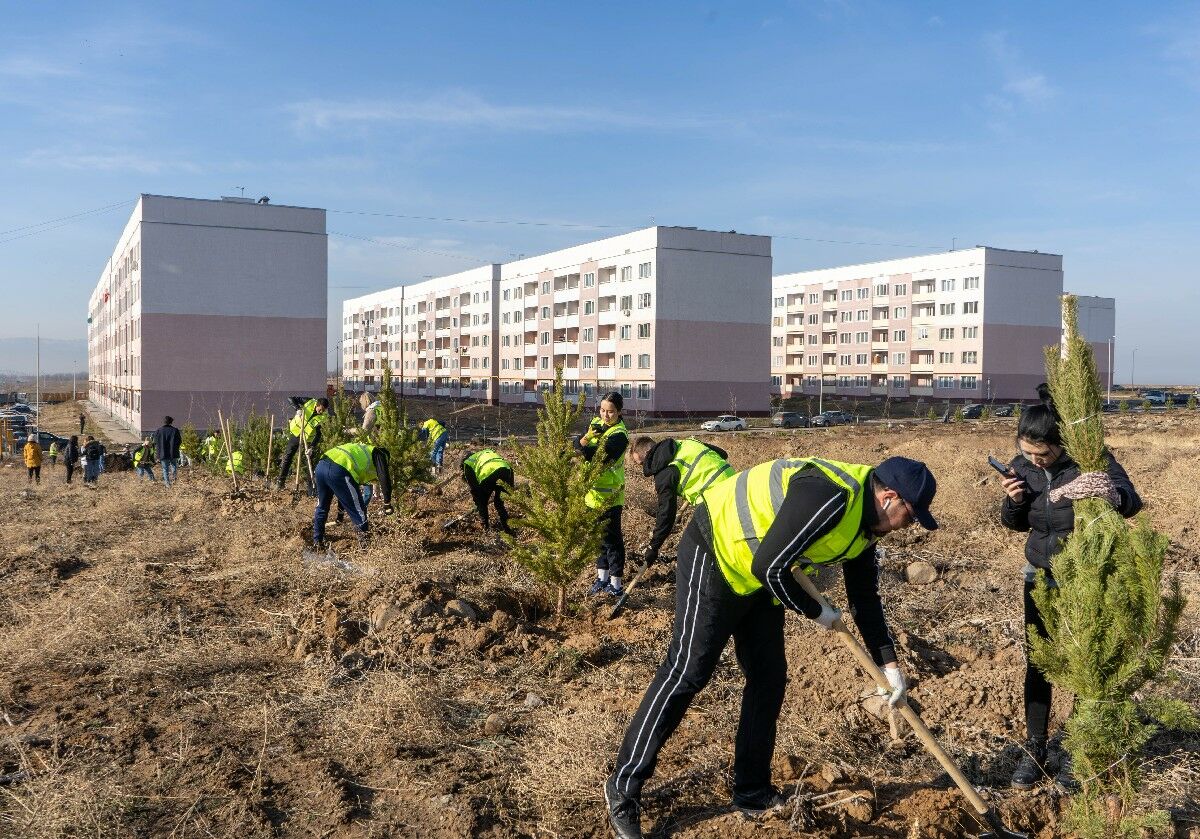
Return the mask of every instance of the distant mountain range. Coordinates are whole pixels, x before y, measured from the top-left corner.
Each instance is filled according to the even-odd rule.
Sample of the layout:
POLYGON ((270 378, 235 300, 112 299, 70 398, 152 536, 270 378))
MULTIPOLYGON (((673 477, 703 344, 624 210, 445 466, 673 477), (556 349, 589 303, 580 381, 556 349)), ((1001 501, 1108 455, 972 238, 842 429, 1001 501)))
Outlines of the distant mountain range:
MULTIPOLYGON (((58 373, 85 372, 87 368, 87 339, 59 339, 41 338, 41 371, 44 376, 58 373)), ((37 370, 37 340, 33 337, 0 338, 0 375, 33 375, 37 370)))

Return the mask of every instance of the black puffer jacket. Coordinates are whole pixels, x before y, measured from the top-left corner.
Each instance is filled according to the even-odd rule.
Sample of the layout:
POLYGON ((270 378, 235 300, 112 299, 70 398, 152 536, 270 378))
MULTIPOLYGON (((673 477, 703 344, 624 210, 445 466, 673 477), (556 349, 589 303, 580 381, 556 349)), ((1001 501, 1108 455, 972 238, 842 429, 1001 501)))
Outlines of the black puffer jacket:
MULTIPOLYGON (((1017 456, 1010 466, 1026 484, 1026 491, 1021 502, 1016 504, 1006 495, 1000 516, 1002 524, 1011 530, 1030 533, 1025 550, 1027 562, 1036 567, 1050 570, 1050 560, 1061 548, 1062 543, 1074 530, 1073 502, 1065 497, 1055 504, 1050 502, 1048 491, 1069 483, 1081 474, 1080 467, 1064 452, 1046 471, 1036 466, 1023 456, 1017 456)), ((1135 515, 1143 505, 1127 474, 1109 452, 1107 472, 1122 496, 1118 511, 1124 518, 1135 515)))

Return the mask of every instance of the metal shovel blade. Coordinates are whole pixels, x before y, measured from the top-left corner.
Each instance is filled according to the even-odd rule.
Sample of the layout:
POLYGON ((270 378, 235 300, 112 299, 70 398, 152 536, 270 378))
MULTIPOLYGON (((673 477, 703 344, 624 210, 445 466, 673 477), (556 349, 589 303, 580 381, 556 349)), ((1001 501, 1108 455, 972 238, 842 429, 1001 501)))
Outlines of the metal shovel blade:
POLYGON ((980 834, 978 839, 1029 839, 1028 834, 1011 830, 1006 827, 995 809, 990 807, 981 817, 991 829, 990 831, 980 834))

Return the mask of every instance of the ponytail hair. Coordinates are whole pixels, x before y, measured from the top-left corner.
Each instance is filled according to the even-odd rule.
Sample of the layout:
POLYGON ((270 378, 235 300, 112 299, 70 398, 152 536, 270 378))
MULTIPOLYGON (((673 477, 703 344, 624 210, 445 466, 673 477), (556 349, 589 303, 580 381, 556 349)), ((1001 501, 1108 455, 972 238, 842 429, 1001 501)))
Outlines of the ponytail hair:
POLYGON ((1037 392, 1042 404, 1022 410, 1019 422, 1017 437, 1032 443, 1042 443, 1051 445, 1062 446, 1060 427, 1061 419, 1055 407, 1053 398, 1046 382, 1038 385, 1037 392))

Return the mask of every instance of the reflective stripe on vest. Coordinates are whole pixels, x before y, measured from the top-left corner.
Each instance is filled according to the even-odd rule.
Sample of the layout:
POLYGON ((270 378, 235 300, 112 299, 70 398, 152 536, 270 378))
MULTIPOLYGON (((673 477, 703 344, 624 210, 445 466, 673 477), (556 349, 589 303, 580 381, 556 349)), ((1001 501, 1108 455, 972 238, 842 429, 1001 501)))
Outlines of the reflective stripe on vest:
POLYGON ((735 470, 715 451, 694 438, 690 438, 679 442, 676 453, 671 465, 677 468, 680 472, 677 494, 693 505, 703 500, 703 494, 710 486, 735 474, 735 470))
POLYGON ((289 430, 293 437, 301 437, 303 431, 303 438, 307 439, 312 432, 328 418, 326 413, 316 414, 317 399, 306 400, 300 412, 302 416, 299 418, 294 415, 289 424, 289 430))
POLYGON ((226 472, 231 473, 236 472, 240 474, 244 473, 243 453, 240 451, 234 451, 232 454, 232 461, 226 463, 226 472))
MULTIPOLYGON (((594 509, 625 505, 624 486, 625 482, 624 455, 605 468, 585 497, 585 504, 594 509)), ((597 441, 595 457, 603 458, 603 453, 608 437, 618 434, 628 437, 626 428, 622 420, 607 428, 597 441)))
POLYGON ((426 420, 421 426, 429 431, 429 442, 434 443, 442 434, 446 433, 446 428, 437 420, 432 418, 426 420))
POLYGON ((144 448, 139 448, 135 453, 133 459, 134 467, 139 466, 147 452, 144 448))
POLYGON ((503 457, 493 450, 487 449, 470 455, 465 462, 472 470, 478 483, 481 483, 498 470, 506 468, 512 469, 510 465, 503 457))
POLYGON ((723 573, 735 593, 750 594, 763 585, 752 572, 753 559, 761 541, 773 523, 785 497, 788 483, 801 470, 815 468, 848 493, 847 506, 831 531, 808 546, 802 554, 810 564, 837 564, 858 556, 876 540, 862 529, 863 506, 869 493, 865 488, 872 467, 813 458, 775 460, 758 465, 740 473, 733 480, 720 482, 709 489, 705 499, 712 521, 714 548, 723 573))
POLYGON ((358 443, 347 443, 335 447, 325 452, 324 457, 345 469, 359 485, 365 485, 378 480, 373 461, 374 446, 358 443))

